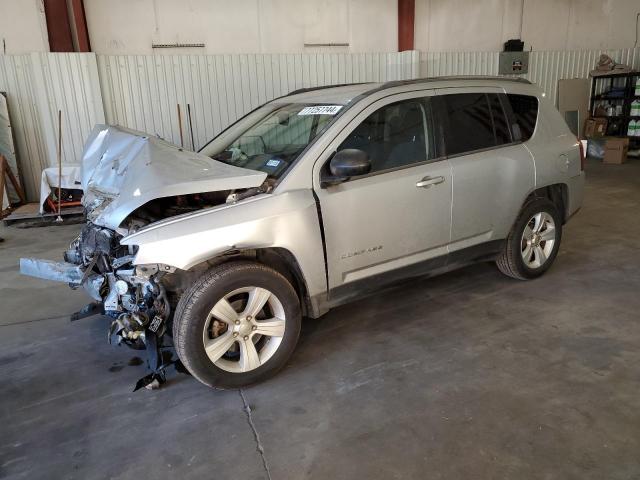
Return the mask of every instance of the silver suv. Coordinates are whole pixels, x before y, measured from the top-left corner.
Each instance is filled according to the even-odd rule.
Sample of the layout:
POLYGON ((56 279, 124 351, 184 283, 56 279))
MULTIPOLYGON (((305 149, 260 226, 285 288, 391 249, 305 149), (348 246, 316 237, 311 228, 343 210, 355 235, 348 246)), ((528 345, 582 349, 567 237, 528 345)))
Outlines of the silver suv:
POLYGON ((563 225, 582 203, 584 177, 581 145, 544 94, 523 79, 460 77, 371 84, 344 85, 300 90, 260 106, 216 137, 197 153, 187 152, 163 140, 116 127, 96 126, 87 142, 83 159, 84 204, 88 221, 60 263, 31 259, 20 260, 23 273, 83 286, 96 301, 74 316, 78 318, 97 312, 111 317, 110 339, 148 350, 150 373, 140 385, 163 381, 166 364, 160 351, 172 343, 184 367, 203 384, 226 389, 259 382, 277 372, 288 360, 298 340, 302 317, 319 317, 333 307, 372 292, 399 279, 441 273, 478 261, 494 261, 504 274, 523 280, 539 277, 551 266, 559 248, 563 225))

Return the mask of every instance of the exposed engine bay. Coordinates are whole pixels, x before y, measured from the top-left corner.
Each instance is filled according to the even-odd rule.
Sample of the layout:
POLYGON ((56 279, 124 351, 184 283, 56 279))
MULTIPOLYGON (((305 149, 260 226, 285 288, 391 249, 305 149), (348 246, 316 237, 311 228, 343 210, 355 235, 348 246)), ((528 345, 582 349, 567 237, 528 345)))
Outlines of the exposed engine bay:
POLYGON ((136 247, 124 247, 119 244, 121 235, 110 229, 88 223, 83 226, 80 234, 70 245, 64 255, 65 263, 31 259, 21 259, 21 271, 26 274, 52 280, 66 281, 72 289, 82 287, 95 301, 70 317, 72 321, 98 314, 103 314, 110 318, 108 341, 119 345, 123 344, 138 350, 147 349, 148 365, 151 373, 139 380, 136 389, 143 387, 154 388, 165 382, 165 368, 174 363, 169 356, 163 355, 162 350, 171 347, 171 342, 164 339, 171 321, 172 307, 163 278, 176 269, 156 265, 132 265, 136 247))
MULTIPOLYGON (((112 319, 108 333, 109 342, 119 345, 123 344, 137 350, 148 349, 148 363, 151 373, 139 381, 138 387, 150 385, 154 388, 165 381, 165 367, 178 362, 163 354, 161 350, 171 348, 170 338, 172 314, 182 290, 182 285, 173 278, 167 278, 177 269, 164 265, 133 265, 137 247, 120 245, 122 234, 108 228, 98 226, 89 222, 83 226, 80 234, 70 245, 64 256, 65 261, 78 267, 82 272, 80 283, 69 283, 72 288, 83 287, 97 303, 91 304, 76 315, 77 319, 95 313, 102 313, 112 319)), ((212 192, 156 199, 133 212, 126 220, 128 234, 132 233, 145 226, 160 220, 235 201, 262 192, 261 187, 236 191, 212 192)))
MULTIPOLYGON (((173 267, 161 265, 133 265, 137 247, 120 245, 122 233, 87 222, 83 227, 80 234, 70 245, 64 256, 65 261, 79 267, 83 271, 81 284, 95 300, 102 303, 104 314, 113 319, 108 337, 119 344, 124 343, 134 348, 144 348, 145 330, 150 330, 159 337, 163 337, 173 309, 166 288, 175 289, 176 285, 164 286, 163 277, 175 271, 173 267)), ((226 191, 160 198, 149 202, 132 213, 126 220, 126 233, 132 233, 149 224, 161 220, 230 202, 262 192, 260 188, 226 191)), ((180 292, 170 290, 175 303, 180 292)))
POLYGON ((114 336, 117 343, 124 343, 135 348, 144 348, 145 330, 150 330, 159 336, 163 335, 171 310, 166 291, 161 281, 166 272, 150 266, 133 266, 132 261, 135 254, 134 247, 123 247, 119 245, 119 233, 88 223, 83 228, 78 238, 74 240, 64 255, 66 261, 79 266, 84 270, 82 284, 94 299, 102 303, 104 314, 113 318, 109 333, 110 341, 114 336))

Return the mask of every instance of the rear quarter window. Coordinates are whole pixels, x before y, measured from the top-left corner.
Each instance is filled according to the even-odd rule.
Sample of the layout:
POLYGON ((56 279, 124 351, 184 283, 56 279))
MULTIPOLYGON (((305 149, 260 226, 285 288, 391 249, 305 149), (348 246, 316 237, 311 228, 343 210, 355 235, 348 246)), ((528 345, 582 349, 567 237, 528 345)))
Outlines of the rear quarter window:
POLYGON ((445 139, 447 155, 454 155, 489 148, 496 146, 493 123, 488 100, 486 93, 464 93, 462 94, 447 94, 439 97, 446 117, 445 124, 445 139))
POLYGON ((515 124, 513 129, 515 140, 526 141, 530 139, 535 130, 538 114, 538 99, 534 96, 515 94, 507 94, 508 99, 514 116, 515 124), (517 137, 519 132, 520 138, 517 137))
POLYGON ((440 103, 441 115, 444 130, 447 155, 455 155, 468 153, 479 150, 483 150, 509 144, 512 142, 512 137, 508 117, 505 112, 499 95, 495 93, 488 93, 480 92, 476 93, 447 94, 436 97, 440 103))
POLYGON ((511 132, 509 127, 509 123, 506 115, 502 107, 499 95, 491 93, 488 97, 490 105, 495 134, 495 139, 496 145, 508 144, 512 142, 511 132))

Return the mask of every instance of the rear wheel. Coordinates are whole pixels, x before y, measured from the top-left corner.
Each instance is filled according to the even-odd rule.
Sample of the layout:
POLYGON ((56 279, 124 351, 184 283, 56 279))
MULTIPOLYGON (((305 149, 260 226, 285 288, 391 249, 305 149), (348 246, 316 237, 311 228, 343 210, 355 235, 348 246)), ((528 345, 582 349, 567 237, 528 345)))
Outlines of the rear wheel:
POLYGON ((299 301, 295 291, 289 282, 275 270, 260 264, 249 262, 233 262, 218 266, 203 275, 182 297, 177 308, 173 326, 174 342, 178 355, 185 366, 198 380, 210 386, 220 388, 237 388, 262 381, 274 374, 285 365, 296 345, 300 333, 301 315, 299 301))
POLYGON ((547 199, 536 199, 526 204, 508 237, 503 251, 496 261, 497 265, 501 272, 511 277, 524 280, 535 278, 541 275, 549 268, 557 256, 562 234, 562 223, 560 214, 554 203, 547 199))

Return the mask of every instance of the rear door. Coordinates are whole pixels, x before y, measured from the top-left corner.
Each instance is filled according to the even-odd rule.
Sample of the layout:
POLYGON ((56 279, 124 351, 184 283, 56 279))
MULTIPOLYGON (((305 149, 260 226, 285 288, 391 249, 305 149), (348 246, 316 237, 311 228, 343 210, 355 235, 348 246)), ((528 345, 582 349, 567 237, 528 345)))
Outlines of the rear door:
POLYGON ((366 290, 373 290, 379 285, 427 268, 444 265, 450 233, 451 189, 451 169, 448 161, 439 154, 429 98, 433 91, 422 91, 389 96, 368 106, 340 133, 314 167, 314 188, 319 201, 325 237, 329 286, 329 301, 335 303, 366 290), (327 167, 332 153, 347 148, 356 148, 367 152, 372 162, 372 169, 370 173, 328 188, 319 188, 322 169, 327 167))
POLYGON ((450 252, 506 237, 527 194, 535 187, 535 166, 531 155, 518 139, 513 137, 504 103, 506 99, 501 88, 451 88, 438 90, 437 105, 439 118, 443 123, 446 153, 452 167, 452 223, 450 252))

